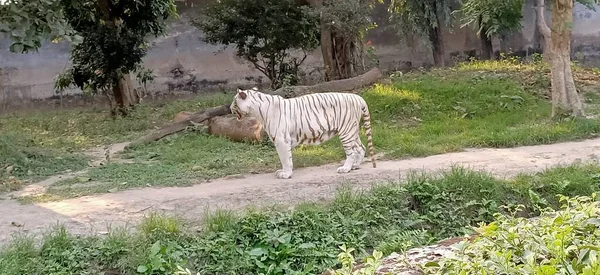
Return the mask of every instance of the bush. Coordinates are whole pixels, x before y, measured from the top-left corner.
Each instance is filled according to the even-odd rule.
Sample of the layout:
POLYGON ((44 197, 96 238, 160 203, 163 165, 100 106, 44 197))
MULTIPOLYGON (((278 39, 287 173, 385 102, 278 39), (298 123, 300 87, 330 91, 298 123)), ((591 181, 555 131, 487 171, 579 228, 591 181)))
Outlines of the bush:
POLYGON ((595 193, 590 197, 583 196, 571 198, 561 196, 560 201, 562 205, 561 210, 543 209, 540 219, 532 220, 499 214, 495 214, 495 221, 479 229, 480 235, 471 243, 461 243, 456 253, 443 259, 438 263, 428 263, 426 269, 429 274, 540 274, 584 274, 588 275, 600 273, 600 260, 597 255, 600 250, 600 220, 598 216, 600 209, 595 193))

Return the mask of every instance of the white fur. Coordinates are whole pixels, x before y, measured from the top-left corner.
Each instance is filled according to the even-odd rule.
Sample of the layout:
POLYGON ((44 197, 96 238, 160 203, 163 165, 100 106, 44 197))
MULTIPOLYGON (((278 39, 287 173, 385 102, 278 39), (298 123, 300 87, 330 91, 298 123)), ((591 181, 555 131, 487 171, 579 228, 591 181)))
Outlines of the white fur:
POLYGON ((240 116, 250 116, 255 118, 263 124, 265 130, 275 145, 282 167, 276 174, 277 178, 287 179, 291 178, 293 168, 292 149, 301 144, 319 144, 329 139, 338 134, 347 157, 343 165, 337 169, 337 173, 345 173, 358 168, 363 161, 366 150, 360 139, 360 120, 364 117, 371 155, 372 151, 370 120, 367 103, 359 95, 348 93, 318 93, 287 99, 277 96, 260 93, 256 87, 250 90, 243 90, 239 89, 231 105, 232 113, 236 114, 236 110, 239 110, 240 116))

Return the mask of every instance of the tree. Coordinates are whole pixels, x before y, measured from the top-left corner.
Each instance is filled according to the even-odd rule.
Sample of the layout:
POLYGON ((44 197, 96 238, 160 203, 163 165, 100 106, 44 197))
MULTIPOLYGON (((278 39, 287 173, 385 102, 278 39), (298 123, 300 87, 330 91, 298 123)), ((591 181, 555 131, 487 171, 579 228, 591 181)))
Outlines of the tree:
POLYGON ((467 0, 460 9, 462 25, 461 28, 470 25, 477 28, 477 33, 481 42, 481 59, 488 60, 493 56, 492 38, 495 36, 502 36, 522 28, 521 22, 522 16, 523 0, 467 0))
POLYGON ((320 41, 325 70, 325 81, 349 78, 354 76, 360 69, 364 70, 364 37, 367 30, 375 26, 370 19, 371 12, 374 6, 380 0, 308 0, 302 1, 309 4, 314 8, 318 10, 320 14, 321 36, 320 41))
POLYGON ((313 50, 318 46, 319 28, 317 14, 307 6, 299 4, 292 0, 221 0, 210 4, 203 13, 203 18, 195 20, 193 24, 204 33, 203 41, 213 44, 222 44, 226 47, 235 43, 237 56, 249 62, 257 69, 270 79, 272 88, 276 89, 285 84, 294 85, 298 80, 299 67, 307 57, 307 52, 313 50), (292 57, 291 50, 300 50, 303 54, 302 58, 292 57))
POLYGON ((7 0, 0 3, 0 32, 11 39, 12 43, 9 49, 11 52, 22 53, 26 53, 30 51, 37 51, 41 46, 43 41, 47 39, 56 42, 63 39, 77 43, 82 39, 70 27, 66 21, 58 0, 7 0))
POLYGON ((140 0, 136 1, 120 0, 60 0, 61 6, 68 23, 83 37, 83 41, 72 49, 71 58, 74 66, 61 78, 69 81, 58 81, 64 89, 65 84, 74 84, 85 91, 90 91, 94 93, 101 92, 108 96, 111 102, 111 110, 113 115, 120 114, 124 116, 139 102, 139 97, 131 87, 130 72, 141 68, 141 62, 147 51, 147 39, 149 35, 158 36, 166 32, 166 19, 176 15, 176 10, 174 0, 140 0))
POLYGON ((433 51, 433 57, 435 66, 445 67, 445 57, 444 42, 441 28, 444 26, 450 26, 452 19, 452 8, 453 0, 391 0, 389 10, 392 15, 391 18, 400 28, 401 33, 408 35, 416 34, 422 37, 426 37, 430 43, 433 51))
MULTIPOLYGON (((544 0, 536 0, 536 10, 537 18, 536 22, 544 41, 544 59, 550 63, 551 69, 552 111, 552 117, 565 115, 569 115, 575 117, 584 117, 585 115, 582 104, 577 92, 573 77, 570 54, 571 54, 571 35, 573 23, 573 12, 574 0, 551 0, 553 4, 552 7, 551 28, 546 23, 544 14, 545 10, 544 0)), ((594 10, 594 5, 599 0, 578 0, 579 3, 583 4, 589 8, 594 10)))

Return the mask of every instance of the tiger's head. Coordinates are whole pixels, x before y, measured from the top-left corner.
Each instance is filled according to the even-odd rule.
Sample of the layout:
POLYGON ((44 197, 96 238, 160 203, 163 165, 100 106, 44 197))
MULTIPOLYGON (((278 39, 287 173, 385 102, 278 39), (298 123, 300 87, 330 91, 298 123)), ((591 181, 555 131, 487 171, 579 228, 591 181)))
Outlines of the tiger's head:
POLYGON ((255 106, 255 102, 251 99, 254 97, 254 92, 258 92, 258 88, 255 87, 249 90, 243 90, 239 88, 237 89, 237 93, 234 97, 234 99, 230 107, 232 114, 236 115, 237 119, 239 120, 246 116, 251 116, 255 110, 258 106, 255 106))

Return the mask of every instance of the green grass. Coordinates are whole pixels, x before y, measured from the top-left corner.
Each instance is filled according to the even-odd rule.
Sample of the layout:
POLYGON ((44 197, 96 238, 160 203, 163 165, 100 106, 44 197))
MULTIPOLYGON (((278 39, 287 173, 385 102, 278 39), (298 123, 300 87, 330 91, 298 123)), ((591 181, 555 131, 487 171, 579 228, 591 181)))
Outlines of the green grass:
POLYGON ((4 131, 0 134, 12 133, 31 140, 32 146, 70 151, 85 149, 95 146, 130 140, 148 130, 161 125, 170 120, 179 112, 184 110, 195 111, 225 103, 231 100, 231 96, 223 94, 208 94, 192 100, 188 99, 177 100, 159 104, 140 104, 128 117, 112 119, 109 114, 108 109, 104 107, 98 108, 82 108, 66 110, 32 112, 24 114, 18 113, 0 116, 0 128, 4 131))
POLYGON ((0 135, 0 193, 17 190, 27 182, 38 180, 51 175, 68 170, 81 170, 87 166, 87 158, 79 154, 61 152, 55 149, 45 148, 39 148, 33 145, 31 141, 21 137, 5 135, 0 135))
POLYGON ((132 232, 113 228, 106 237, 75 237, 59 225, 39 239, 24 235, 18 236, 0 251, 0 274, 98 274, 111 271, 115 274, 150 274, 172 274, 178 264, 205 274, 266 274, 268 269, 273 274, 317 274, 335 265, 339 246, 343 244, 353 247, 363 256, 375 248, 388 254, 471 232, 470 226, 492 221, 494 213, 516 208, 518 204, 524 205, 521 215, 526 217, 535 216, 540 206, 557 207, 556 194, 563 194, 568 196, 587 195, 600 190, 600 167, 592 165, 576 165, 549 170, 533 175, 522 175, 511 181, 498 180, 487 174, 458 168, 436 175, 413 174, 405 184, 395 183, 380 184, 366 191, 354 192, 345 187, 341 188, 333 201, 325 203, 303 203, 292 208, 275 206, 264 209, 250 209, 244 212, 219 211, 206 216, 202 232, 192 231, 183 220, 151 214, 132 232))
MULTIPOLYGON (((375 151, 385 153, 386 158, 416 157, 451 152, 471 147, 508 147, 551 143, 593 137, 600 131, 600 120, 550 120, 551 104, 546 98, 549 85, 547 69, 539 63, 522 63, 513 58, 499 61, 467 62, 450 69, 410 73, 400 77, 392 77, 390 84, 375 85, 361 93, 369 105, 373 121, 375 151)), ((116 163, 92 169, 87 176, 95 184, 82 184, 75 180, 67 180, 50 187, 46 196, 57 199, 145 186, 183 186, 227 175, 245 173, 274 172, 279 166, 279 160, 271 143, 256 145, 231 142, 225 139, 193 131, 186 131, 149 144, 135 147, 122 155, 135 163, 116 163)), ((131 117, 113 121, 107 118, 106 113, 92 110, 68 111, 38 114, 26 117, 16 116, 1 118, 0 123, 8 125, 8 132, 31 136, 35 146, 56 148, 62 150, 69 148, 80 149, 95 145, 118 141, 129 140, 166 121, 182 110, 196 110, 229 102, 232 96, 219 94, 165 103, 161 106, 141 105, 131 117)), ((343 160, 344 154, 338 138, 319 146, 306 146, 295 149, 293 153, 295 168, 324 164, 343 160)), ((597 79, 600 84, 600 74, 575 67, 575 75, 585 75, 587 79, 597 79)), ((595 101, 599 96, 594 93, 584 93, 588 101, 595 101)), ((599 109, 597 105, 589 104, 589 113, 598 113, 599 109)))

